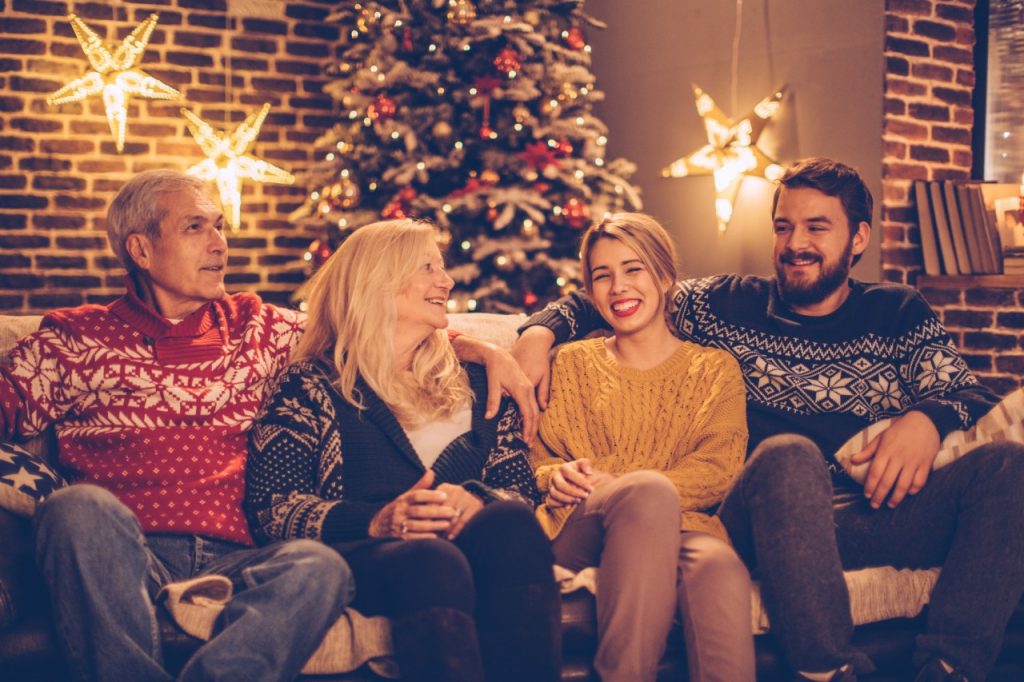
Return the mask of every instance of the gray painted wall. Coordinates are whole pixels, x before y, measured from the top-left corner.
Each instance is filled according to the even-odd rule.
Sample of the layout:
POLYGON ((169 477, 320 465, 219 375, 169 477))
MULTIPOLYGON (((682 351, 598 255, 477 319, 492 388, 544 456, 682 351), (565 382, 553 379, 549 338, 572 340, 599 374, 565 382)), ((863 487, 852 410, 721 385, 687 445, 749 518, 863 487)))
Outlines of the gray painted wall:
POLYGON ((853 276, 877 281, 880 270, 880 222, 883 84, 884 0, 747 0, 743 5, 735 107, 732 101, 731 69, 737 3, 726 0, 587 0, 585 11, 608 24, 608 30, 588 29, 597 84, 608 96, 595 110, 609 126, 609 157, 626 156, 639 166, 633 180, 641 187, 645 211, 659 218, 677 241, 684 275, 700 276, 723 272, 771 274, 771 184, 761 179, 743 179, 729 231, 719 235, 714 214, 714 187, 711 177, 660 178, 660 170, 672 161, 703 146, 707 141, 689 84, 695 83, 709 93, 729 117, 739 117, 782 84, 788 91, 778 115, 768 124, 757 146, 785 165, 807 156, 829 156, 858 167, 876 198, 872 243, 853 276))

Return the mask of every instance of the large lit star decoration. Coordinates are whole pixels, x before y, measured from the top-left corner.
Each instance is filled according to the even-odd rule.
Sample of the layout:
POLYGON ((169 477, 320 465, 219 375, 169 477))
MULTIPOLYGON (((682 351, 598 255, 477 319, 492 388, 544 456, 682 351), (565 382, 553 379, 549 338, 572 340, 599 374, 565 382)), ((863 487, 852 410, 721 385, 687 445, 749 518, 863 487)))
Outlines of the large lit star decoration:
POLYGON ((87 74, 69 83, 46 98, 49 106, 79 101, 101 92, 109 125, 115 140, 117 151, 123 152, 127 112, 127 104, 129 96, 135 96, 153 99, 178 99, 181 95, 177 90, 136 68, 142 57, 158 19, 158 14, 153 13, 127 36, 112 54, 103 44, 99 36, 74 14, 69 14, 68 19, 92 68, 87 74))
POLYGON ((760 101, 748 114, 735 121, 726 117, 709 95, 693 85, 697 109, 704 123, 708 144, 689 155, 678 159, 662 170, 663 177, 684 177, 696 175, 713 175, 716 189, 716 213, 719 230, 725 232, 732 215, 733 205, 742 176, 758 177, 773 181, 782 177, 784 169, 755 146, 768 120, 777 113, 784 93, 781 89, 760 101))
POLYGON ((237 230, 240 226, 241 194, 242 180, 247 179, 264 183, 293 184, 296 178, 290 173, 270 163, 247 154, 257 137, 270 109, 270 104, 266 103, 259 111, 251 114, 230 134, 220 133, 192 112, 183 108, 182 113, 194 138, 208 158, 185 171, 206 181, 215 181, 218 189, 223 210, 228 214, 232 227, 237 230))

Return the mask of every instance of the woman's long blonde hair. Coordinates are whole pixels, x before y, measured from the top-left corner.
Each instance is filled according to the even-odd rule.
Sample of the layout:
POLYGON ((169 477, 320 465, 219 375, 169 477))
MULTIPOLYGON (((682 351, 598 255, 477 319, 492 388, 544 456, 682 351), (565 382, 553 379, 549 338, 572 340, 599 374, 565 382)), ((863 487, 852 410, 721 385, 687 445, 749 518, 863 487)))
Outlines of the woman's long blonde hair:
POLYGON ((334 365, 337 372, 335 385, 343 397, 358 409, 365 409, 363 397, 355 387, 357 376, 361 376, 375 393, 388 405, 404 426, 416 426, 436 419, 449 417, 472 396, 467 379, 444 330, 436 330, 416 348, 410 371, 395 367, 396 295, 406 287, 422 262, 424 251, 436 244, 437 230, 427 223, 406 219, 379 222, 357 229, 328 260, 312 280, 305 331, 292 356, 292 361, 322 358, 334 365))

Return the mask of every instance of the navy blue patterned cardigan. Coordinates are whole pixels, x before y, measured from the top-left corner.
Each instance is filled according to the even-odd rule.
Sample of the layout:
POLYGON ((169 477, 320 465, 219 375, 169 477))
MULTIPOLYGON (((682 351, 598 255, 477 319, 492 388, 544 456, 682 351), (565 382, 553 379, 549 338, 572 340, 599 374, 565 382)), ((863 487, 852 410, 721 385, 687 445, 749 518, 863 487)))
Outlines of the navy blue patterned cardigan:
MULTIPOLYGON (((334 544, 367 539, 370 520, 379 510, 417 482, 426 470, 392 411, 360 378, 356 385, 367 408, 357 411, 333 386, 327 364, 305 360, 284 370, 272 397, 250 431, 244 508, 253 536, 259 544, 293 538, 311 538, 334 544)), ((465 366, 474 396, 471 430, 448 444, 432 467, 438 483, 461 484, 486 500, 513 498, 534 505, 541 500, 520 434, 520 419, 514 404, 506 400, 497 419, 484 420, 487 382, 483 367, 468 362, 465 366)))
MULTIPOLYGON (((677 309, 672 319, 677 332, 683 339, 730 352, 740 364, 746 386, 750 452, 765 438, 782 432, 806 435, 819 446, 835 473, 841 471, 831 455, 849 438, 873 422, 917 409, 930 417, 942 437, 955 429, 966 429, 992 408, 999 398, 977 381, 934 312, 917 291, 904 285, 865 283, 850 279, 851 293, 841 307, 829 315, 814 317, 797 314, 780 301, 775 280, 753 276, 723 275, 681 282, 673 301, 677 309)), ((523 325, 541 324, 553 330, 558 342, 575 339, 607 324, 583 295, 573 294, 549 305, 523 325)))

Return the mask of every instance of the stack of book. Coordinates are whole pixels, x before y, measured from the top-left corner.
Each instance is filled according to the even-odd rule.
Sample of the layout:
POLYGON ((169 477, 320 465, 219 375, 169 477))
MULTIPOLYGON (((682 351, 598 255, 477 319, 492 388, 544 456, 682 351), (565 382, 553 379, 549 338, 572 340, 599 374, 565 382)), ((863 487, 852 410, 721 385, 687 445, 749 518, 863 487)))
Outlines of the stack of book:
POLYGON ((966 181, 915 181, 914 190, 918 213, 925 275, 1003 274, 1004 270, 1004 255, 994 204, 1011 192, 1016 197, 1020 189, 1015 185, 966 181))
POLYGON ((1019 275, 1024 274, 1024 247, 1020 246, 1015 246, 1004 249, 1004 274, 1012 274, 1019 275))

